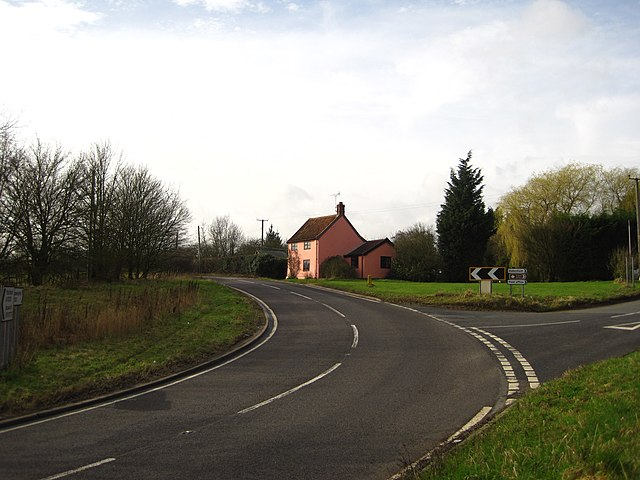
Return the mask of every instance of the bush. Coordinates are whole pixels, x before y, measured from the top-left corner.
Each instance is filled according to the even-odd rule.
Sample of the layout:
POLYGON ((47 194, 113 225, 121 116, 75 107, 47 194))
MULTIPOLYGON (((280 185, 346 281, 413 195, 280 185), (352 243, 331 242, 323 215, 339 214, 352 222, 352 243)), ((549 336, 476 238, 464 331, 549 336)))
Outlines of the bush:
POLYGON ((320 266, 320 278, 339 278, 344 279, 356 277, 356 270, 341 256, 334 256, 325 260, 320 266))

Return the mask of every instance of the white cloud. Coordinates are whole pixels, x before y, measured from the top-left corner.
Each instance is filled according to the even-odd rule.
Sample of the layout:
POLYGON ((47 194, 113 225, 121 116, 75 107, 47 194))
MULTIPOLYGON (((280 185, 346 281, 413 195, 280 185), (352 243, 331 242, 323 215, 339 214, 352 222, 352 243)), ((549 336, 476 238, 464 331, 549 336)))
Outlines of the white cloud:
POLYGON ((78 4, 61 0, 42 0, 15 4, 0 0, 0 31, 5 38, 10 38, 15 35, 19 37, 40 38, 52 33, 72 33, 84 25, 96 23, 102 15, 82 9, 78 4))
MULTIPOLYGON (((640 117, 638 52, 611 54, 625 37, 624 32, 607 31, 576 9, 558 1, 540 0, 504 9, 458 5, 446 11, 415 6, 404 13, 390 9, 361 15, 358 21, 345 21, 345 7, 325 2, 315 9, 316 29, 281 29, 277 20, 264 31, 246 29, 229 33, 222 28, 186 33, 153 29, 99 31, 81 28, 104 19, 72 3, 57 1, 28 2, 19 6, 0 1, 0 44, 17 45, 2 54, 12 74, 0 76, 0 104, 30 124, 30 130, 76 150, 106 137, 123 150, 128 161, 147 164, 154 174, 180 188, 198 222, 228 214, 251 235, 260 235, 256 218, 267 218, 284 237, 290 236, 307 217, 334 212, 333 194, 339 191, 356 226, 367 238, 388 236, 419 221, 434 223, 450 169, 473 148, 475 164, 484 170, 487 202, 494 203, 504 191, 527 180, 532 171, 543 171, 559 161, 586 160, 619 163, 637 160, 640 117)), ((234 14, 252 11, 258 3, 243 1, 176 0, 176 4, 199 6, 210 11, 234 14)))
POLYGON ((210 11, 230 13, 236 14, 246 10, 264 13, 270 9, 262 2, 254 2, 247 0, 173 0, 179 6, 199 5, 210 11))

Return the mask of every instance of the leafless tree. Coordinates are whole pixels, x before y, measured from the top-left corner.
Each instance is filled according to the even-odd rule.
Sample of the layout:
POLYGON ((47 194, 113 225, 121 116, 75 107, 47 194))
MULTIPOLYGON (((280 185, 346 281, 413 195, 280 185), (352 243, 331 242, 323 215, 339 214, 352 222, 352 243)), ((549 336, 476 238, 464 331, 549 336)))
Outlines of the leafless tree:
POLYGON ((68 155, 59 147, 52 147, 45 145, 38 140, 29 148, 23 151, 16 151, 10 166, 9 180, 6 184, 2 196, 3 210, 11 213, 9 217, 8 231, 15 239, 16 249, 28 263, 31 282, 35 285, 41 285, 54 260, 58 260, 66 253, 77 237, 77 216, 79 199, 80 171, 78 163, 70 161, 68 155))
POLYGON ((227 257, 235 255, 240 247, 245 241, 245 237, 241 229, 238 225, 231 221, 230 216, 217 216, 212 224, 204 228, 205 234, 205 249, 207 256, 216 257, 227 257))
POLYGON ((111 280, 121 272, 115 270, 114 265, 116 246, 114 240, 115 228, 113 222, 113 215, 116 198, 116 187, 117 173, 121 163, 121 156, 115 153, 110 143, 95 143, 91 149, 81 154, 82 166, 82 194, 80 222, 83 249, 86 253, 87 270, 88 278, 92 280, 111 280))
POLYGON ((13 236, 9 225, 10 223, 11 210, 5 198, 5 190, 7 186, 12 180, 12 176, 16 170, 13 166, 20 152, 16 143, 15 132, 17 125, 16 121, 5 115, 0 115, 0 260, 4 260, 12 254, 13 236))
POLYGON ((164 186, 159 180, 153 177, 145 167, 135 168, 129 166, 119 170, 114 209, 114 219, 115 233, 122 259, 129 278, 143 278, 158 265, 162 255, 168 251, 176 249, 184 243, 187 223, 190 219, 190 213, 178 193, 164 186))

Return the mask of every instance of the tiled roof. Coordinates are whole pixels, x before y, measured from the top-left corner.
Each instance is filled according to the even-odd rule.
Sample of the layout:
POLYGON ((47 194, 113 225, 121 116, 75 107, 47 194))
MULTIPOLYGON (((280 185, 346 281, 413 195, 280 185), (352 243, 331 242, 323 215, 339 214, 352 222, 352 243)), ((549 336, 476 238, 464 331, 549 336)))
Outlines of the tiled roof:
POLYGON ((321 235, 333 222, 339 218, 338 214, 319 217, 309 218, 295 234, 289 239, 287 243, 296 243, 318 239, 321 235))
POLYGON ((344 255, 346 257, 351 257, 362 256, 366 255, 383 244, 387 242, 393 246, 392 242, 387 238, 382 239, 367 241, 362 244, 352 251, 344 255))

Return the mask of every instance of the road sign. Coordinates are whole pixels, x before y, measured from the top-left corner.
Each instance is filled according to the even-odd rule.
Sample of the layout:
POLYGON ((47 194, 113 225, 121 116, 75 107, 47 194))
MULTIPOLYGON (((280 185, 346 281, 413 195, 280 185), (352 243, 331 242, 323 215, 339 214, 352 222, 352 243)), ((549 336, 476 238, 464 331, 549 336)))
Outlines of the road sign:
POLYGON ((21 288, 14 287, 13 302, 13 306, 18 306, 22 305, 23 301, 23 289, 21 288))
POLYGON ((507 274, 507 283, 510 285, 519 285, 517 284, 523 285, 527 283, 527 269, 521 268, 509 268, 507 274))
POLYGON ((469 267, 469 280, 474 281, 488 280, 495 281, 504 281, 506 278, 506 267, 469 267))
POLYGON ((13 303, 14 291, 14 287, 4 287, 2 290, 2 322, 13 321, 13 309, 14 305, 13 303))

